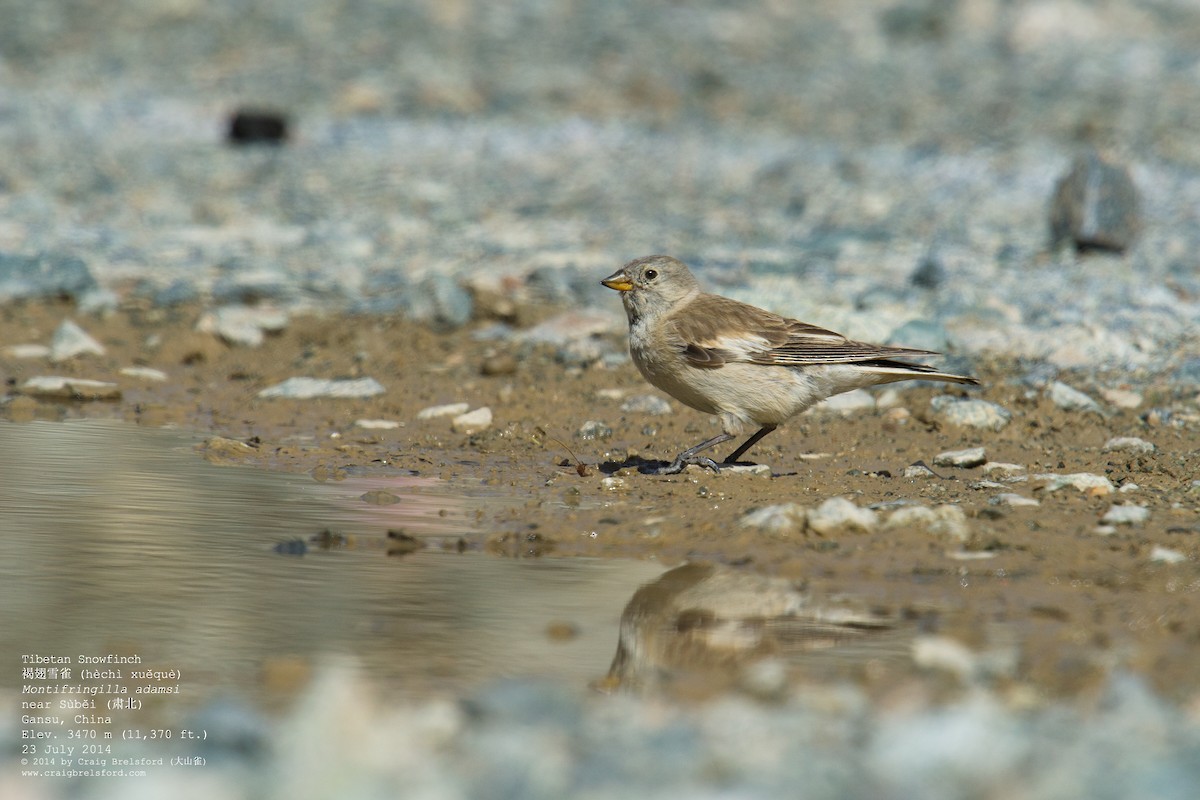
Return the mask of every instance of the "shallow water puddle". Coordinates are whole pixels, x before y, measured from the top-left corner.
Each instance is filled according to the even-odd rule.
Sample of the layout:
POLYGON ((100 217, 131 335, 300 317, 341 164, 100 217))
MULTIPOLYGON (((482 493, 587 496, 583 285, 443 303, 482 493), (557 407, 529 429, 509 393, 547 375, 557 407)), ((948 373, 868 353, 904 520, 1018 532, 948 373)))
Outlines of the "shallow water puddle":
POLYGON ((402 557, 385 556, 388 528, 454 538, 466 529, 462 499, 440 493, 432 480, 372 477, 320 484, 307 477, 209 464, 192 452, 193 440, 183 434, 110 422, 0 424, 0 603, 6 618, 0 632, 0 651, 9 655, 0 677, 5 693, 60 684, 178 687, 179 694, 147 695, 162 712, 191 708, 224 694, 268 708, 289 698, 325 654, 351 655, 386 692, 403 695, 461 689, 500 676, 543 675, 582 685, 604 674, 613 656, 621 610, 638 586, 664 571, 654 563, 567 559, 519 560, 472 553, 418 551, 402 557), (350 545, 328 551, 308 545, 302 557, 277 553, 279 543, 305 542, 326 528, 350 545), (399 501, 363 502, 358 496, 372 490, 387 491, 399 501), (136 678, 147 669, 161 674, 136 678))

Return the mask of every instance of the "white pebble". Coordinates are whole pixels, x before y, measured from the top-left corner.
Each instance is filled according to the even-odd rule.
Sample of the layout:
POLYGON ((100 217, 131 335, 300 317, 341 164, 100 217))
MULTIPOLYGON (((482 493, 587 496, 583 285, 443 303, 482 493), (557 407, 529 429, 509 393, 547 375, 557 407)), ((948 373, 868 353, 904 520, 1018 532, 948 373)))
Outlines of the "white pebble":
POLYGON ((1017 482, 1026 480, 1025 474, 1026 470, 1024 466, 1012 463, 998 462, 987 462, 982 467, 982 471, 984 475, 1007 482, 1017 482))
POLYGON ((845 498, 836 497, 827 500, 815 509, 811 509, 807 515, 808 527, 820 534, 828 534, 838 532, 851 532, 868 533, 879 527, 879 521, 875 512, 867 508, 861 508, 845 498))
POLYGON ((1150 516, 1150 510, 1144 506, 1132 504, 1125 505, 1112 505, 1101 519, 1101 523, 1113 525, 1137 525, 1146 522, 1150 516))
POLYGON ((118 399, 122 396, 119 387, 114 383, 94 380, 56 376, 37 376, 27 380, 18 387, 18 392, 31 396, 85 400, 103 400, 118 399))
POLYGON ((354 424, 357 427, 370 430, 388 430, 397 429, 403 425, 397 421, 381 419, 357 419, 354 424))
POLYGON ((782 536, 803 533, 807 525, 807 509, 798 503, 783 503, 753 510, 742 516, 738 523, 740 527, 757 529, 767 533, 782 536))
POLYGON ((1112 437, 1103 445, 1102 452, 1129 452, 1139 454, 1150 454, 1156 452, 1157 448, 1153 443, 1138 437, 1112 437))
POLYGON ((1043 473, 1033 476, 1038 480, 1046 481, 1045 491, 1052 492, 1065 488, 1074 488, 1082 492, 1100 495, 1106 495, 1112 493, 1115 488, 1109 479, 1104 476, 1090 473, 1077 473, 1065 474, 1043 473))
POLYGON ((936 455, 933 460, 935 466, 944 466, 966 468, 972 468, 984 464, 987 460, 984 447, 974 447, 965 449, 942 452, 936 455))
POLYGON ((1152 550, 1150 556, 1151 561, 1173 564, 1180 563, 1188 560, 1185 554, 1176 550, 1159 546, 1155 546, 1152 550))
POLYGON ((330 380, 307 377, 294 377, 259 392, 258 396, 262 398, 306 399, 323 398, 360 398, 374 396, 385 392, 384 387, 372 378, 330 380))
POLYGON ((451 422, 452 430, 458 433, 471 434, 486 430, 493 423, 493 414, 489 407, 485 406, 457 416, 451 422))
POLYGON ((163 371, 147 367, 134 366, 122 368, 120 374, 131 377, 154 381, 166 381, 169 376, 163 371))
POLYGON ((997 495, 989 499, 989 504, 995 505, 1004 504, 1013 507, 1035 507, 1040 505, 1040 501, 1032 498, 1025 497, 1016 493, 1006 492, 997 495))
POLYGON ((431 406, 423 409, 419 411, 416 418, 419 420, 425 420, 448 416, 457 416, 467 412, 469 408, 469 404, 464 402, 455 403, 431 406))
POLYGON ((953 504, 944 504, 932 508, 924 506, 903 506, 890 513, 883 526, 886 531, 907 528, 919 528, 935 535, 947 535, 955 539, 964 540, 969 536, 969 528, 966 515, 962 508, 953 504))
POLYGON ((1106 402, 1115 407, 1130 410, 1138 408, 1143 403, 1143 397, 1138 393, 1132 391, 1119 389, 1101 389, 1099 393, 1103 397, 1106 402))
POLYGON ((39 344, 18 344, 8 346, 4 348, 4 354, 9 357, 20 359, 24 359, 43 358, 49 356, 51 351, 48 346, 39 344))

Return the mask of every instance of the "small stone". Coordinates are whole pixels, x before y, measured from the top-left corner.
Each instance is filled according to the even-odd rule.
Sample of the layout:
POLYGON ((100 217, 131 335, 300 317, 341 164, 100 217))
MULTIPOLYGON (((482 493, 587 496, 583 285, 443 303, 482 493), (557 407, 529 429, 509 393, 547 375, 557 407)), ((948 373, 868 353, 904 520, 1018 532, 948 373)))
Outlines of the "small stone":
MULTIPOLYGON (((772 468, 766 464, 722 464, 720 467, 720 474, 761 476, 770 477, 772 474, 772 468)), ((688 470, 691 471, 694 467, 698 469, 704 470, 704 468, 696 467, 696 465, 689 465, 688 470)))
POLYGON ((601 421, 595 420, 587 420, 575 433, 575 437, 586 441, 595 440, 604 440, 610 438, 613 434, 613 429, 601 421))
POLYGON ((1051 206, 1049 218, 1053 243, 1070 242, 1080 251, 1095 249, 1121 252, 1130 247, 1140 228, 1140 200, 1138 191, 1126 165, 1115 163, 1093 151, 1076 157, 1069 171, 1057 184, 1051 206))
POLYGON ((1102 409, 1095 400, 1086 394, 1068 385, 1058 381, 1053 381, 1048 386, 1046 392, 1048 397, 1057 407, 1070 411, 1078 411, 1102 413, 1102 409))
POLYGON ((937 477, 935 473, 924 463, 908 465, 902 472, 902 477, 909 479, 927 479, 937 477))
POLYGON ((931 399, 931 406, 938 417, 945 422, 959 426, 1000 431, 1012 420, 1012 413, 997 404, 979 399, 965 399, 949 395, 942 395, 931 399))
POLYGON ((403 424, 397 421, 382 419, 357 419, 354 424, 357 427, 369 430, 392 430, 401 427, 403 424))
POLYGON ((474 312, 474 301, 471 292, 454 279, 446 275, 438 273, 429 276, 419 284, 418 290, 412 298, 411 314, 418 320, 429 322, 443 330, 457 329, 467 324, 471 319, 474 312))
POLYGON ((1006 492, 992 497, 988 501, 990 505, 1007 505, 1011 507, 1035 507, 1040 506, 1040 501, 1032 498, 1025 497, 1016 493, 1006 492))
POLYGON ((982 467, 983 475, 1009 482, 1025 481, 1026 468, 1021 465, 1003 462, 987 462, 982 467))
POLYGON ((227 305, 203 314, 195 326, 197 331, 218 336, 227 343, 251 347, 258 347, 263 343, 266 333, 276 333, 286 328, 289 316, 283 310, 270 306, 227 305))
POLYGON ((1007 488, 1006 484, 997 481, 982 479, 984 480, 977 480, 969 483, 968 488, 975 490, 997 490, 1007 488))
POLYGON ((623 477, 607 477, 601 480, 601 488, 607 491, 621 491, 628 488, 628 483, 623 477))
POLYGON ((807 526, 807 509, 798 503, 784 503, 752 510, 741 517, 738 523, 740 527, 755 529, 776 536, 784 537, 803 533, 807 526))
POLYGON ((882 427, 887 431, 892 432, 906 425, 910 422, 912 415, 908 408, 902 407, 894 407, 887 410, 882 416, 882 427))
POLYGON ((517 359, 511 354, 503 353, 485 359, 479 368, 482 375, 490 377, 508 375, 514 374, 517 371, 518 365, 517 359))
POLYGON ((1150 510, 1144 506, 1129 504, 1125 505, 1112 505, 1101 519, 1101 523, 1112 525, 1139 525, 1147 521, 1150 517, 1150 510))
POLYGON ((652 415, 666 415, 671 414, 673 409, 668 401, 658 395, 646 394, 631 397, 621 405, 620 410, 627 413, 632 413, 652 415))
POLYGON ((372 378, 344 379, 329 380, 306 377, 292 377, 277 385, 264 389, 258 393, 258 397, 265 398, 305 399, 324 398, 362 398, 376 396, 385 392, 384 387, 372 378))
POLYGON ((51 352, 49 346, 38 344, 19 344, 8 346, 4 348, 4 354, 10 358, 25 359, 44 358, 49 356, 51 352))
POLYGON ((78 356, 87 354, 94 355, 104 355, 106 351, 104 347, 75 323, 70 320, 64 320, 53 334, 50 347, 50 360, 56 363, 72 359, 78 356))
POLYGON ((1183 553, 1173 549, 1160 546, 1155 546, 1152 550, 1149 557, 1151 561, 1170 564, 1175 564, 1187 561, 1188 557, 1183 553))
POLYGON ((280 145, 288 139, 288 116, 275 111, 243 108, 231 115, 226 136, 227 143, 240 146, 253 144, 280 145))
POLYGON ((1132 410, 1140 406, 1143 401, 1142 395, 1136 392, 1120 389, 1101 389, 1099 393, 1104 399, 1108 403, 1112 406, 1119 408, 1132 410))
POLYGON ((169 376, 163 371, 147 367, 128 367, 120 369, 120 374, 129 377, 152 381, 160 382, 168 380, 169 376))
POLYGON ((876 409, 876 402, 874 396, 861 388, 833 396, 815 405, 812 410, 817 413, 826 412, 845 414, 849 414, 876 409))
POLYGON ((490 427, 493 421, 493 414, 489 407, 485 406, 472 411, 454 417, 451 422, 451 427, 454 432, 471 435, 483 431, 490 427))
POLYGON ((419 420, 426 420, 448 416, 457 416, 467 412, 469 408, 469 404, 465 402, 458 402, 427 407, 419 411, 416 418, 419 420))
POLYGON ((879 521, 875 512, 867 508, 861 508, 845 498, 835 497, 825 501, 818 507, 808 512, 808 527, 822 535, 843 532, 868 533, 878 528, 879 521))
POLYGON ((1135 454, 1153 454, 1157 449, 1153 443, 1137 437, 1112 437, 1102 446, 1102 452, 1127 452, 1135 454))
POLYGON ((1089 473, 1080 473, 1062 474, 1045 473, 1034 475, 1035 480, 1045 481, 1044 491, 1053 492, 1066 488, 1073 488, 1090 495, 1107 495, 1112 493, 1115 488, 1109 479, 1105 476, 1089 473))
POLYGON ((966 540, 970 533, 966 515, 962 508, 953 504, 944 504, 932 508, 924 506, 903 506, 896 509, 887 517, 883 526, 884 530, 892 530, 910 528, 921 528, 934 535, 945 535, 958 540, 966 540))
POLYGON ((121 391, 115 383, 94 380, 56 376, 37 376, 27 380, 17 387, 17 391, 28 396, 55 399, 88 400, 115 400, 121 397, 121 391))
POLYGON ((960 450, 948 451, 937 454, 933 460, 935 466, 971 468, 984 464, 987 460, 985 450, 982 446, 960 450))

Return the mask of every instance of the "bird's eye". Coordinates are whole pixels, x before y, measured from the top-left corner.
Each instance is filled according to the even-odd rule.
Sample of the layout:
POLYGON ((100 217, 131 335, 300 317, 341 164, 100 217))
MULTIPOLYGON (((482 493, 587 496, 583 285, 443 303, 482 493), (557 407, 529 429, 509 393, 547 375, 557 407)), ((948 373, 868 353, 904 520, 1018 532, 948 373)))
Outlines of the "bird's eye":
POLYGON ((647 280, 655 280, 658 276, 658 272, 653 269, 649 269, 644 273, 647 280))

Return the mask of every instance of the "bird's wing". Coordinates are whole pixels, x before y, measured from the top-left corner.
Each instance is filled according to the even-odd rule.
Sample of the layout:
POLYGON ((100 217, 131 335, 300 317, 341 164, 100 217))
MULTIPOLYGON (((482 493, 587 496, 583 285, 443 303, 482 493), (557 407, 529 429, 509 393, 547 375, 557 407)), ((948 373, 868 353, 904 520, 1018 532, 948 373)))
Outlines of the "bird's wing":
POLYGON ((835 332, 796 320, 786 318, 740 302, 712 295, 701 295, 667 320, 668 337, 691 366, 701 368, 718 368, 727 363, 747 363, 788 366, 865 362, 883 359, 936 355, 932 351, 876 345, 853 341, 835 332))

